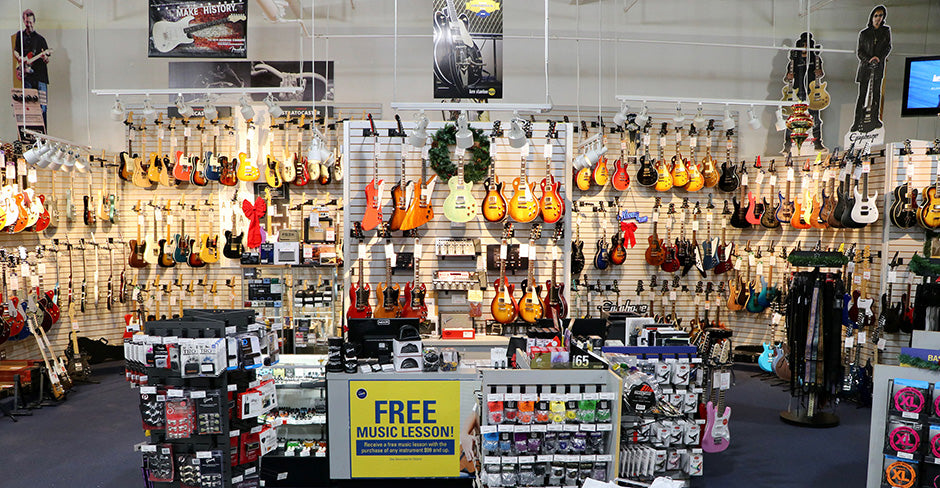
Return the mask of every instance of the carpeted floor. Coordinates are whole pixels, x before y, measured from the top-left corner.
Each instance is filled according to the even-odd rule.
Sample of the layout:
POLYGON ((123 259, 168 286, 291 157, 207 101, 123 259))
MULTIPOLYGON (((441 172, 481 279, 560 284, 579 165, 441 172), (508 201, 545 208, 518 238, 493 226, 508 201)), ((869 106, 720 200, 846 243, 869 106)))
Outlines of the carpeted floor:
MULTIPOLYGON (((122 375, 98 373, 99 385, 79 385, 63 405, 35 410, 32 417, 21 417, 18 424, 0 416, 0 451, 4 460, 0 464, 0 488, 68 487, 127 488, 143 486, 139 454, 133 451, 133 445, 144 440, 140 425, 137 394, 127 386, 122 375)), ((738 366, 734 385, 727 398, 732 410, 731 423, 732 443, 724 453, 705 455, 705 477, 694 486, 722 488, 865 486, 870 409, 859 409, 851 404, 843 404, 836 410, 843 424, 833 429, 808 429, 791 426, 779 421, 778 413, 787 408, 788 395, 780 388, 752 376, 755 369, 738 366)))

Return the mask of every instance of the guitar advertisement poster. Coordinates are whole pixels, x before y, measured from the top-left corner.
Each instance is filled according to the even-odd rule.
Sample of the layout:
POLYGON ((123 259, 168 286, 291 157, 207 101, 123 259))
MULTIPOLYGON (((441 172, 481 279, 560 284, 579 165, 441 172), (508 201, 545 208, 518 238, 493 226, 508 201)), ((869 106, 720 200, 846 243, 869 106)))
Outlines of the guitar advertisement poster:
POLYGON ((247 54, 247 5, 245 0, 149 0, 149 57, 227 58, 245 58, 247 54))
POLYGON ((854 148, 864 154, 868 153, 871 146, 883 144, 885 133, 882 118, 882 107, 886 59, 891 50, 891 30, 885 22, 887 18, 887 12, 884 5, 878 5, 872 9, 868 17, 866 26, 859 32, 856 53, 859 60, 855 78, 858 85, 858 93, 854 113, 853 124, 844 137, 845 148, 854 148))
POLYGON ((45 36, 37 31, 37 14, 31 9, 26 9, 21 12, 20 30, 11 35, 11 43, 13 86, 11 93, 13 112, 18 131, 19 140, 32 142, 33 137, 25 134, 22 129, 29 129, 42 133, 46 132, 48 90, 49 80, 48 65, 51 61, 54 50, 48 46, 45 36))
POLYGON ((434 99, 479 99, 502 98, 502 53, 503 31, 502 0, 433 0, 434 99))
MULTIPOLYGON (((822 112, 830 105, 830 97, 826 89, 827 82, 823 81, 825 74, 822 54, 818 49, 822 48, 811 32, 804 32, 796 39, 793 49, 789 50, 787 70, 783 79, 782 100, 791 102, 802 101, 808 105, 807 111, 813 122, 812 128, 807 131, 805 141, 801 136, 793 137, 793 133, 789 127, 785 129, 783 153, 805 154, 826 150, 822 138, 822 112), (793 148, 795 141, 800 147, 793 148)), ((793 111, 791 107, 783 107, 784 117, 790 117, 793 111)))

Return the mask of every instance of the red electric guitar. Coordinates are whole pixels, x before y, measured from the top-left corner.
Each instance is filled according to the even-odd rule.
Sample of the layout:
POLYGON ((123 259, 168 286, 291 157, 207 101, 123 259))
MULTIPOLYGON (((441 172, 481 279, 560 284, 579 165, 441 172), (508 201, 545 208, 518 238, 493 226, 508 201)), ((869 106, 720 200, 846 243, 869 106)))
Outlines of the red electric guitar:
POLYGON ((382 195, 384 195, 384 180, 378 178, 378 141, 376 128, 371 114, 369 114, 368 119, 372 127, 373 139, 373 172, 372 179, 367 185, 365 189, 366 201, 366 207, 364 216, 362 222, 362 230, 367 231, 374 229, 383 222, 383 218, 381 204, 382 195))
POLYGON ((401 317, 418 318, 423 322, 427 320, 428 312, 428 308, 425 302, 427 291, 426 285, 420 281, 419 263, 421 258, 418 244, 418 240, 415 236, 414 255, 414 274, 413 281, 406 284, 404 291, 404 302, 401 313, 401 317))
POLYGON ((363 275, 363 263, 365 247, 361 224, 356 221, 352 234, 353 238, 359 239, 358 268, 358 282, 353 284, 350 288, 349 294, 351 303, 347 311, 347 318, 368 318, 372 317, 372 308, 369 302, 371 291, 371 287, 368 283, 364 282, 363 275))
POLYGON ((552 275, 551 280, 546 281, 546 292, 544 302, 544 312, 545 318, 556 318, 561 319, 567 317, 568 311, 568 305, 564 296, 564 283, 558 282, 556 277, 557 265, 557 243, 564 235, 564 226, 557 226, 554 234, 551 240, 553 249, 552 270, 552 275))

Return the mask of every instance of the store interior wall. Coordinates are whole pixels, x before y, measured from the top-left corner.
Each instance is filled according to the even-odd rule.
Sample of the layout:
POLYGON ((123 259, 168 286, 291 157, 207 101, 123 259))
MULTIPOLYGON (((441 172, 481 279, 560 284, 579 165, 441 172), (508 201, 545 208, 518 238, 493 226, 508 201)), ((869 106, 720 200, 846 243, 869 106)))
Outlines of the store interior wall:
MULTIPOLYGON (((600 104, 616 107, 616 94, 723 98, 778 99, 786 64, 786 51, 763 49, 658 43, 654 41, 761 45, 789 45, 805 29, 806 18, 798 15, 805 2, 792 0, 700 2, 668 1, 639 1, 624 13, 625 1, 550 1, 550 35, 565 38, 550 41, 550 91, 553 104, 585 106, 585 117, 600 104), (652 42, 615 42, 611 39, 644 39, 652 42)), ((113 98, 87 95, 89 88, 166 88, 168 59, 147 59, 146 2, 85 2, 84 10, 62 0, 34 0, 20 4, 37 12, 37 29, 57 51, 50 65, 50 133, 112 150, 122 147, 122 129, 107 117, 113 98), (87 46, 91 46, 91 67, 87 67, 87 46)), ((430 2, 426 0, 398 0, 398 33, 403 36, 398 42, 397 86, 393 81, 395 44, 393 40, 396 1, 327 0, 316 2, 316 32, 332 37, 315 39, 317 59, 335 59, 336 101, 355 102, 431 101, 431 73, 430 2)), ((935 118, 899 118, 903 56, 940 53, 940 20, 940 4, 924 0, 889 6, 887 24, 892 27, 894 50, 889 58, 884 109, 888 141, 910 138, 935 139, 940 128, 935 118)), ((505 102, 543 102, 543 1, 525 1, 505 5, 505 35, 530 37, 504 41, 505 102)), ((835 147, 850 124, 856 91, 854 53, 823 53, 832 104, 824 113, 824 139, 828 146, 835 147)), ((249 59, 286 60, 310 57, 310 39, 301 39, 298 24, 269 24, 253 0, 249 12, 249 59)), ((812 31, 824 48, 852 50, 873 5, 869 2, 838 0, 811 13, 812 31)), ((782 136, 772 129, 773 112, 760 109, 763 129, 741 128, 741 154, 777 153, 782 136)), ((9 107, 0 118, 0 134, 7 140, 16 132, 9 107)), ((18 17, 4 16, 0 29, 14 34, 18 17)), ((13 76, 0 76, 0 89, 8 93, 13 76)), ((127 97, 127 105, 141 104, 142 97, 127 97)))

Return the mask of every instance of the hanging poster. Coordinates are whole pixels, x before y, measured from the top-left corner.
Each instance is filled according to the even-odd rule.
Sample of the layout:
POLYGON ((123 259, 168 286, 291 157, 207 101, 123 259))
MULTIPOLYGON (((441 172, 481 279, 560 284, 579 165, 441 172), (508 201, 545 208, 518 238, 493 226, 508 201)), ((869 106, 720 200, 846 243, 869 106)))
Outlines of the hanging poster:
MULTIPOLYGON (((795 135, 790 123, 785 131, 783 154, 803 154, 826 150, 822 138, 822 111, 830 105, 830 96, 826 90, 827 82, 823 81, 824 75, 822 54, 817 50, 823 46, 816 43, 811 32, 803 32, 796 41, 794 48, 789 51, 787 68, 782 91, 782 101, 803 101, 809 106, 807 111, 813 122, 812 128, 804 136, 801 131, 795 135), (810 145, 812 149, 801 150, 803 144, 810 145), (798 147, 792 148, 795 141, 798 147)), ((783 114, 789 118, 792 114, 792 109, 786 107, 783 114)))
POLYGON ((886 7, 880 4, 872 10, 869 16, 867 25, 859 33, 856 51, 858 62, 856 77, 858 92, 853 121, 850 131, 846 133, 844 143, 847 148, 853 147, 863 153, 867 153, 871 146, 883 144, 885 132, 882 119, 882 108, 885 66, 887 57, 891 50, 891 31, 886 22, 886 7))
POLYGON ((231 58, 244 58, 247 54, 247 9, 246 0, 149 0, 149 57, 231 58))
POLYGON ((461 405, 460 382, 455 380, 380 381, 349 381, 351 472, 352 478, 388 478, 457 477, 460 473, 460 419, 461 405))
POLYGON ((19 134, 19 140, 32 141, 33 137, 28 137, 23 131, 24 127, 44 134, 46 130, 48 90, 49 81, 48 66, 54 50, 48 45, 45 37, 37 31, 35 11, 26 8, 21 14, 21 23, 22 29, 11 36, 13 79, 13 87, 11 91, 13 111, 19 134))
POLYGON ((452 0, 433 0, 434 98, 459 99, 468 98, 479 99, 502 98, 502 53, 503 31, 502 0, 469 0, 456 2, 452 0))

